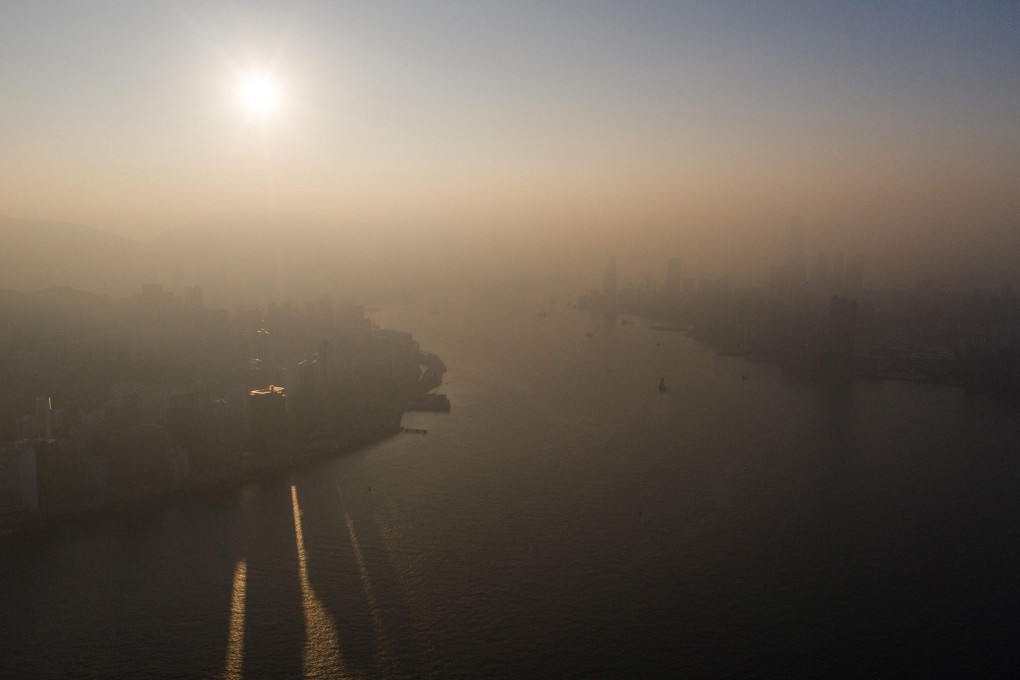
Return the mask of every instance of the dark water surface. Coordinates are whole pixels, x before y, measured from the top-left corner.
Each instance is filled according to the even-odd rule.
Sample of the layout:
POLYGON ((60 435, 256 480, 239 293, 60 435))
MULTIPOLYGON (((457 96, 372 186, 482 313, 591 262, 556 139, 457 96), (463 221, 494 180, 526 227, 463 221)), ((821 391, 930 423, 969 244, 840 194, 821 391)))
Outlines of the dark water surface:
POLYGON ((260 678, 367 676, 489 677, 687 675, 990 675, 1016 668, 1020 617, 1020 407, 945 387, 890 382, 859 383, 841 391, 782 375, 774 366, 723 356, 681 335, 651 331, 646 321, 624 326, 567 309, 561 293, 533 290, 460 296, 385 309, 373 316, 382 325, 408 330, 446 362, 451 414, 406 414, 404 426, 427 428, 429 435, 400 435, 360 452, 220 496, 108 518, 87 518, 41 532, 0 539, 0 677, 260 678), (671 389, 663 396, 655 389, 662 375, 671 389), (535 314, 559 295, 545 319, 535 314))

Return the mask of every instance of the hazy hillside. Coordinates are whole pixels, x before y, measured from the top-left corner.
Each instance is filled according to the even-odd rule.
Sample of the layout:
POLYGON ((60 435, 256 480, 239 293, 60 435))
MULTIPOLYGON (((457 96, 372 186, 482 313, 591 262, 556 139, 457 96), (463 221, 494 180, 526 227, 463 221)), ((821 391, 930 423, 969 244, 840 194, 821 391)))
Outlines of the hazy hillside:
POLYGON ((362 244, 356 249, 337 235, 310 235, 280 227, 236 229, 179 228, 162 234, 151 241, 137 241, 87 226, 0 216, 0 289, 31 293, 48 289, 74 289, 119 297, 138 291, 143 283, 159 283, 172 292, 182 293, 184 287, 197 284, 204 288, 206 301, 216 306, 290 299, 298 301, 316 299, 325 291, 344 299, 362 299, 370 290, 377 294, 410 287, 410 281, 435 268, 432 256, 423 256, 418 247, 362 244))
POLYGON ((0 216, 0 287, 20 291, 31 291, 60 286, 116 295, 122 295, 138 288, 151 270, 152 258, 147 248, 135 241, 82 225, 20 219, 0 216))

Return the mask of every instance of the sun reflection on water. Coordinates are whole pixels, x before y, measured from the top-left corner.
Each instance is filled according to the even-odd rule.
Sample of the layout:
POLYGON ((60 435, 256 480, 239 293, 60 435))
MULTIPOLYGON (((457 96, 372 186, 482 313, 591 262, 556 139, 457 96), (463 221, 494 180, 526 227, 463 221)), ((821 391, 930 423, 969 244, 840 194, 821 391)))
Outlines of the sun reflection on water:
POLYGON ((224 676, 224 680, 240 680, 242 676, 244 644, 244 636, 247 564, 245 560, 239 560, 236 565, 233 580, 228 641, 224 676))
POLYGON ((343 662, 338 636, 334 623, 310 585, 307 569, 307 562, 301 522, 301 513, 297 496, 296 487, 292 485, 291 490, 297 552, 299 561, 299 573, 305 622, 305 643, 303 651, 303 673, 305 678, 326 678, 349 677, 343 662))

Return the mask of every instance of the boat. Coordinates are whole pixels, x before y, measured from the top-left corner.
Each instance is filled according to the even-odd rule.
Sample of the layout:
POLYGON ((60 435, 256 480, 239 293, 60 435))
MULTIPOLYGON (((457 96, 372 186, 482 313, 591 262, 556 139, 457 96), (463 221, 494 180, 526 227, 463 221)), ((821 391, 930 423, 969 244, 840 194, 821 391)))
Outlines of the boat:
POLYGON ((664 375, 660 378, 660 382, 658 386, 658 391, 659 389, 660 393, 664 393, 668 390, 667 389, 664 379, 664 375))

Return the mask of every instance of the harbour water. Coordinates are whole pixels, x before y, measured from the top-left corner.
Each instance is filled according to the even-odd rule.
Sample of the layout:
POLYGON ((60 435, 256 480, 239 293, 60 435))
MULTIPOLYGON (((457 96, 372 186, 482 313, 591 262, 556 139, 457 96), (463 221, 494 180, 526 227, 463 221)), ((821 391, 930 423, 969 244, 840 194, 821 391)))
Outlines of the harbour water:
POLYGON ((681 334, 652 330, 648 320, 625 325, 567 308, 570 293, 553 285, 466 292, 385 307, 371 315, 380 325, 407 330, 446 363, 450 413, 407 413, 402 425, 429 433, 398 435, 366 449, 236 490, 130 513, 81 518, 60 526, 0 539, 0 678, 104 677, 165 678, 649 676, 682 673, 716 676, 780 675, 991 674, 1015 667, 1020 599, 1020 406, 942 386, 895 382, 859 383, 840 389, 784 375, 774 366, 721 355, 681 334))

